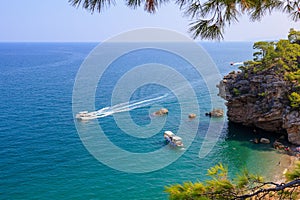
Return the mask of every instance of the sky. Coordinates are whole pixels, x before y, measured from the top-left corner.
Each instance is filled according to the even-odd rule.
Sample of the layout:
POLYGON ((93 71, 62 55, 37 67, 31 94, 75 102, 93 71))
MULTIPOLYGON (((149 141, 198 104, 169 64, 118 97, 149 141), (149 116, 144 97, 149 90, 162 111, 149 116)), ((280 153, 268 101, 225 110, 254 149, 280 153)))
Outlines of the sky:
MULTIPOLYGON (((149 27, 153 27, 164 28, 178 32, 191 37, 191 35, 188 31, 190 21, 182 13, 177 6, 171 3, 166 5, 161 6, 156 14, 150 14, 145 12, 142 7, 138 9, 133 9, 126 7, 124 1, 116 1, 117 5, 104 10, 104 12, 91 14, 87 11, 81 8, 76 8, 69 5, 68 0, 22 0, 14 1, 2 0, 0 10, 0 42, 99 42, 104 41, 118 34, 135 29, 149 27)), ((300 22, 293 22, 286 14, 277 13, 264 17, 260 22, 251 22, 246 15, 241 17, 238 23, 225 28, 224 41, 244 41, 275 40, 281 38, 287 38, 287 34, 290 28, 294 28, 300 30, 300 22)))

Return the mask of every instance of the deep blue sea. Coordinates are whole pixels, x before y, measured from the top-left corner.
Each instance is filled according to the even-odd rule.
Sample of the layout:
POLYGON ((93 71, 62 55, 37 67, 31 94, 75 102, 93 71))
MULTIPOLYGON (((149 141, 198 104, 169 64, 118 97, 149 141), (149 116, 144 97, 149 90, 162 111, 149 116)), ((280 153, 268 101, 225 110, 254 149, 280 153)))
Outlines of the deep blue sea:
MULTIPOLYGON (((125 55, 112 64, 105 77, 101 79, 97 87, 94 108, 100 109, 111 105, 111 91, 124 72, 130 70, 130 66, 146 63, 157 62, 174 67, 185 74, 186 79, 197 86, 196 94, 199 100, 200 113, 198 117, 199 125, 196 136, 189 147, 182 152, 173 148, 166 148, 169 153, 182 155, 177 160, 169 165, 155 171, 144 173, 130 173, 114 169, 100 162, 86 149, 76 127, 94 132, 90 128, 94 125, 101 125, 109 141, 128 152, 139 153, 151 152, 166 147, 162 135, 164 130, 177 130, 176 125, 182 120, 191 127, 198 127, 194 122, 178 117, 181 108, 176 99, 176 95, 165 88, 155 84, 142 86, 133 92, 130 100, 132 107, 123 107, 119 103, 115 106, 129 112, 133 122, 139 126, 147 126, 151 121, 153 116, 148 112, 158 104, 169 109, 170 115, 153 119, 165 122, 164 127, 155 134, 148 138, 138 138, 125 134, 115 121, 115 117, 127 117, 126 112, 120 112, 87 122, 82 122, 73 118, 74 114, 72 110, 72 95, 77 73, 83 61, 97 45, 96 43, 0 43, 0 180, 0 199, 166 199, 167 195, 164 191, 164 186, 185 181, 205 180, 205 175, 208 168, 220 162, 229 166, 231 176, 235 175, 241 168, 246 167, 252 172, 267 175, 272 166, 276 164, 275 154, 269 145, 254 145, 248 141, 254 137, 251 129, 244 128, 231 124, 226 121, 218 142, 207 156, 203 158, 199 158, 198 154, 210 120, 205 114, 212 108, 208 99, 209 95, 206 87, 197 78, 184 61, 175 59, 165 52, 152 51, 148 49, 136 52, 132 55, 125 55)), ((225 75, 233 70, 237 70, 237 66, 230 66, 230 62, 241 62, 252 58, 252 42, 231 43, 227 42, 219 43, 201 43, 202 47, 208 52, 220 71, 221 75, 225 75)), ((97 147, 99 151, 107 151, 101 144, 97 147)), ((135 128, 128 125, 128 130, 135 132, 135 128)), ((124 159, 120 158, 120 167, 124 159)))

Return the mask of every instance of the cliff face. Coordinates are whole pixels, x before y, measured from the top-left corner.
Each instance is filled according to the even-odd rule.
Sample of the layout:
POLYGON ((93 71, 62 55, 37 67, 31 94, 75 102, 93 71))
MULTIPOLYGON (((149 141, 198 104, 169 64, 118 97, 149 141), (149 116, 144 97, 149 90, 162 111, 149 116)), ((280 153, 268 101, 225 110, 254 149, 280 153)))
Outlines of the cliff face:
POLYGON ((287 133, 289 142, 300 145, 300 111, 291 109, 288 95, 292 87, 292 83, 288 81, 285 81, 284 76, 272 68, 262 71, 256 72, 250 71, 244 72, 233 72, 224 77, 218 86, 219 88, 219 95, 227 101, 227 106, 228 110, 227 115, 229 120, 236 123, 240 123, 246 126, 255 127, 272 132, 278 132, 287 133))

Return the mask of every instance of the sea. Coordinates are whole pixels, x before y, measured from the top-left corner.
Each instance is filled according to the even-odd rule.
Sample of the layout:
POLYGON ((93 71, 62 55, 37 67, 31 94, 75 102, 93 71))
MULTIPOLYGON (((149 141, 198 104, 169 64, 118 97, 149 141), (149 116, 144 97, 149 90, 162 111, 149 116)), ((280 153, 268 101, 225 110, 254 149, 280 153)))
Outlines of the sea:
MULTIPOLYGON (((229 123, 226 117, 222 118, 224 125, 208 154, 203 157, 198 155, 206 135, 212 119, 204 115, 212 109, 210 98, 216 98, 224 106, 226 102, 217 96, 219 88, 215 87, 212 97, 202 77, 195 76, 195 72, 185 60, 174 58, 167 52, 147 48, 120 57, 113 62, 96 84, 93 99, 84 102, 93 102, 93 105, 87 105, 86 110, 91 111, 98 110, 101 116, 97 119, 82 121, 75 119, 76 112, 85 110, 84 104, 74 103, 74 94, 77 90, 76 85, 81 67, 98 43, 0 43, 0 192, 0 199, 88 199, 92 200, 101 199, 115 200, 120 199, 168 199, 168 194, 164 192, 166 186, 187 181, 203 181, 207 179, 207 169, 221 162, 228 167, 230 178, 234 178, 239 171, 246 168, 251 172, 263 175, 267 179, 272 177, 272 170, 278 163, 278 155, 269 144, 254 144, 249 141, 263 133, 254 133, 252 129, 229 123), (128 94, 124 94, 129 101, 116 100, 112 102, 114 87, 128 83, 124 74, 131 72, 133 66, 145 64, 149 66, 156 63, 175 68, 193 87, 200 110, 195 121, 188 119, 187 115, 181 115, 182 105, 178 96, 192 96, 185 87, 162 85, 157 82, 146 84, 142 82, 128 94), (188 134, 188 127, 196 131, 190 143, 183 148, 175 148, 164 142, 163 131, 170 130, 175 133, 180 130, 181 122, 185 127, 184 131, 188 134), (169 110, 169 115, 157 116, 152 113, 163 106, 169 110), (134 159, 136 155, 147 155, 147 161, 134 159), (118 156, 117 150, 128 155, 124 157, 118 156), (160 156, 156 157, 152 152, 160 152, 160 156)), ((253 50, 251 42, 202 42, 197 44, 211 57, 222 77, 233 70, 237 71, 239 65, 230 65, 231 62, 239 63, 252 59, 253 50)), ((269 139, 273 142, 275 138, 270 134, 269 139)), ((86 78, 87 87, 90 82, 89 77, 86 78)), ((140 81, 150 77, 139 77, 140 81)), ((115 53, 113 47, 109 53, 115 53)), ((166 78, 169 74, 163 74, 166 78)), ((89 90, 82 87, 81 90, 89 90)), ((190 103, 187 99, 182 100, 190 103)))

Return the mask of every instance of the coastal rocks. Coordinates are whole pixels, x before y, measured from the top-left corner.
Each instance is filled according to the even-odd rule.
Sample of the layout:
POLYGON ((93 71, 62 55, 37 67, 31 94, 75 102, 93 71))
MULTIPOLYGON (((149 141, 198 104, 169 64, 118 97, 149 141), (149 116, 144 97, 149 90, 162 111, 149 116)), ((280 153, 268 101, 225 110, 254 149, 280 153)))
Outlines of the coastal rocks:
POLYGON ((254 138, 253 140, 249 140, 252 142, 256 144, 260 144, 258 143, 265 144, 270 144, 270 140, 266 138, 260 138, 262 139, 254 138))
POLYGON ((205 116, 214 117, 223 117, 224 113, 225 112, 221 109, 214 109, 210 112, 205 114, 207 115, 205 116))
POLYGON ((260 141, 260 143, 267 144, 271 143, 270 142, 270 140, 266 138, 261 138, 260 141))
POLYGON ((276 149, 280 150, 284 150, 285 148, 285 147, 281 142, 277 141, 276 140, 273 144, 273 147, 276 149))
POLYGON ((168 112, 168 109, 164 108, 161 108, 161 109, 153 113, 155 114, 153 115, 160 116, 168 114, 169 110, 168 112))
POLYGON ((253 144, 258 144, 259 142, 260 141, 256 138, 255 138, 252 140, 249 141, 255 143, 253 144))
POLYGON ((299 145, 300 145, 300 113, 296 111, 292 111, 285 115, 283 123, 283 127, 286 129, 288 136, 288 140, 292 143, 299 145))
POLYGON ((235 72, 230 73, 224 77, 217 87, 219 88, 219 95, 227 101, 227 116, 230 121, 250 127, 256 127, 266 131, 287 134, 288 141, 294 144, 300 145, 300 110, 293 110, 290 106, 290 102, 287 95, 290 94, 293 87, 293 83, 284 79, 284 75, 271 68, 256 72, 250 69, 247 72, 243 71, 239 73, 235 72))
POLYGON ((196 118, 196 114, 192 113, 191 112, 188 116, 189 119, 193 119, 196 118))

